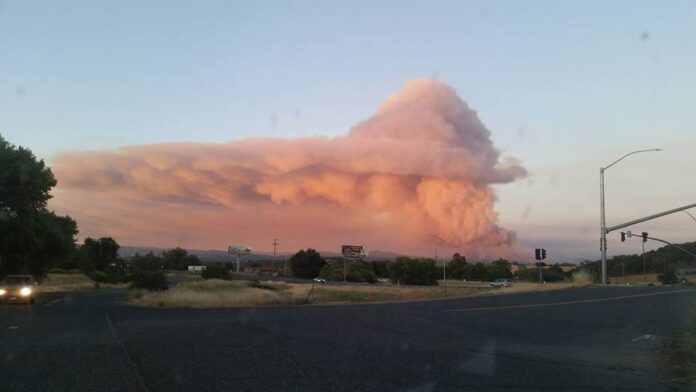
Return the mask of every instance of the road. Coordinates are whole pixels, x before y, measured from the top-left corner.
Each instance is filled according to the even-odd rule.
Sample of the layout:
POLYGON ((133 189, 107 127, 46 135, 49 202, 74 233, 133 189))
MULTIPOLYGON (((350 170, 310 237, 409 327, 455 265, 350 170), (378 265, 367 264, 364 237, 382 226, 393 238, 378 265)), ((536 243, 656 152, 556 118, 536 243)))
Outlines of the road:
POLYGON ((430 391, 493 390, 576 390, 591 389, 645 391, 668 390, 672 387, 654 366, 652 352, 660 338, 683 330, 692 318, 689 310, 694 304, 694 291, 688 288, 610 287, 405 303, 326 306, 275 307, 254 309, 148 309, 124 305, 124 291, 106 289, 72 293, 45 294, 33 307, 18 305, 0 307, 0 390, 25 391, 314 391, 430 391))

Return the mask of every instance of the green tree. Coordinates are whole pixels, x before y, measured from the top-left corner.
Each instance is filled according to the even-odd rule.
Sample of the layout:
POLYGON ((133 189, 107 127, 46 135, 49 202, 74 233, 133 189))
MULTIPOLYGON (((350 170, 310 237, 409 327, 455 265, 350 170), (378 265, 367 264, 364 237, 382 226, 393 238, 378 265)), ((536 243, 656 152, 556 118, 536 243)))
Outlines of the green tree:
POLYGON ((0 135, 0 275, 11 273, 31 273, 40 279, 44 276, 47 267, 69 257, 75 248, 74 237, 77 233, 77 224, 69 217, 59 217, 45 207, 51 197, 50 190, 57 184, 52 172, 45 164, 43 160, 38 160, 29 149, 12 145, 0 135))
POLYGON ((447 277, 454 279, 465 279, 465 272, 467 264, 466 257, 462 256, 458 253, 455 253, 452 257, 451 261, 447 265, 447 277))
POLYGON ((289 262, 290 269, 293 275, 300 278, 311 279, 317 277, 326 263, 324 259, 321 257, 320 253, 313 249, 309 248, 306 250, 301 250, 293 255, 290 259, 289 262))
POLYGON ((396 259, 388 264, 389 277, 392 282, 410 285, 438 285, 437 280, 439 276, 438 269, 433 259, 416 259, 403 256, 396 259))
POLYGON ((137 254, 132 257, 130 263, 130 268, 133 273, 137 273, 141 271, 161 271, 164 267, 164 262, 163 258, 157 255, 150 251, 144 255, 137 254))
POLYGON ((208 264, 202 272, 202 278, 207 280, 208 279, 216 279, 231 280, 232 276, 230 272, 230 267, 228 264, 218 263, 213 264, 208 264))
POLYGON ((162 252, 162 257, 164 261, 164 265, 166 269, 173 270, 178 270, 183 271, 187 270, 189 265, 201 265, 201 262, 197 256, 189 254, 188 251, 179 247, 174 248, 166 250, 162 252))
POLYGON ((118 250, 120 249, 120 245, 111 237, 103 237, 96 240, 88 237, 80 247, 81 259, 81 267, 85 272, 100 271, 104 271, 107 267, 107 266, 119 263, 118 250))

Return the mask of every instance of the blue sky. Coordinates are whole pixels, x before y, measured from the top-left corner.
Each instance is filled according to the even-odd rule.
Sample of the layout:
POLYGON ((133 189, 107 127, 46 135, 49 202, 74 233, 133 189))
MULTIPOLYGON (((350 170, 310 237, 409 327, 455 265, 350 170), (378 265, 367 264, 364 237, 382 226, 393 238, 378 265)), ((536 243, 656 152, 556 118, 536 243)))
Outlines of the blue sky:
MULTIPOLYGON (((499 210, 503 224, 518 231, 524 244, 555 240, 578 247, 569 256, 593 254, 597 239, 597 168, 630 150, 663 146, 667 151, 653 156, 638 156, 611 171, 613 192, 607 196, 618 216, 634 217, 692 202, 696 195, 684 180, 696 166, 696 159, 688 147, 696 142, 696 39, 696 2, 690 1, 456 1, 309 2, 301 1, 147 1, 1 1, 0 6, 0 132, 13 143, 25 145, 47 159, 58 152, 168 141, 224 141, 249 137, 288 137, 342 134, 374 112, 379 104, 409 79, 433 77, 452 85, 491 130, 495 144, 505 153, 519 158, 533 175, 527 180, 499 188, 499 210), (558 237, 559 227, 573 227, 569 235, 558 237)), ((693 223, 676 221, 654 226, 675 240, 693 239, 693 223)))

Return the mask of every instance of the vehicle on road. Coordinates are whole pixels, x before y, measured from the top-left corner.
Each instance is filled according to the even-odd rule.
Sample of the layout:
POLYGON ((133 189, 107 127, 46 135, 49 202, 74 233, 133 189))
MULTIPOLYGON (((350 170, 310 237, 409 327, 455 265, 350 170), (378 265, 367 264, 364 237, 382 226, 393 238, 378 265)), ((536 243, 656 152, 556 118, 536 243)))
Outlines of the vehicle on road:
POLYGON ((9 275, 5 277, 0 285, 0 299, 2 303, 17 302, 25 302, 32 305, 35 301, 37 281, 30 275, 9 275))
POLYGON ((318 278, 314 278, 313 281, 314 283, 325 284, 327 283, 325 279, 317 277, 318 278))
POLYGON ((491 287, 496 287, 500 288, 504 287, 508 287, 512 286, 513 283, 512 280, 508 279, 498 279, 491 283, 491 287))

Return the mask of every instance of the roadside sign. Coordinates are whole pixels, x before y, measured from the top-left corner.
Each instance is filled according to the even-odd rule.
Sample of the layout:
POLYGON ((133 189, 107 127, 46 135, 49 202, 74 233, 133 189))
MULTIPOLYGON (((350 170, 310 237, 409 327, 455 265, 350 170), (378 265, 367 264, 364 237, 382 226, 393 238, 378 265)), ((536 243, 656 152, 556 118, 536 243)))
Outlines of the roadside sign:
POLYGON ((239 255, 240 254, 248 254, 252 253, 252 248, 247 246, 231 245, 229 246, 228 247, 228 253, 233 254, 239 255))
POLYGON ((363 246, 357 245, 342 245, 342 251, 343 257, 350 259, 357 259, 367 257, 368 253, 367 249, 363 246))

